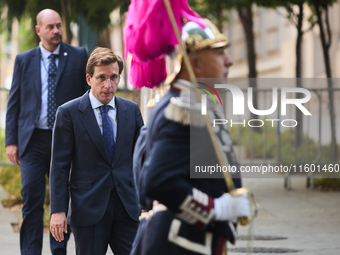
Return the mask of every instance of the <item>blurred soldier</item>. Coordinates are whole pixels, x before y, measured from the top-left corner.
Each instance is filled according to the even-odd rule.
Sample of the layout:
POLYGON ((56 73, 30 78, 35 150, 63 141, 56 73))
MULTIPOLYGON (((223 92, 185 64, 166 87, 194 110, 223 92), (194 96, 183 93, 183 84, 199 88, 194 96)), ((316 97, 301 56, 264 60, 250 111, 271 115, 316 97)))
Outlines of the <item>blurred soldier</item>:
MULTIPOLYGON (((11 162, 21 167, 21 175, 23 206, 22 212, 23 220, 20 232, 20 242, 21 254, 26 255, 31 254, 35 255, 40 254, 42 250, 44 202, 45 198, 45 176, 49 174, 50 164, 52 132, 56 110, 58 106, 85 93, 88 88, 86 81, 86 65, 88 56, 85 49, 62 43, 62 26, 61 19, 58 13, 50 9, 44 9, 37 16, 35 29, 42 42, 38 47, 17 55, 14 66, 13 79, 8 103, 6 119, 6 153, 11 162)), ((50 242, 52 254, 66 254, 66 245, 69 235, 67 235, 64 242, 56 242, 54 238, 50 235, 50 242)))
MULTIPOLYGON (((238 217, 249 216, 249 203, 247 195, 232 197, 228 192, 225 180, 221 178, 208 179, 204 178, 190 179, 190 164, 192 160, 202 162, 217 162, 216 157, 212 160, 207 157, 207 151, 214 151, 205 128, 194 122, 193 118, 189 118, 187 105, 190 100, 190 91, 192 87, 188 70, 186 66, 182 64, 181 70, 172 83, 169 90, 153 110, 148 123, 146 151, 147 156, 142 171, 139 175, 138 183, 142 207, 150 209, 150 201, 153 201, 153 215, 147 226, 135 251, 138 254, 222 254, 227 240, 234 243, 236 233, 235 228, 238 217), (190 139, 196 139, 206 140, 211 148, 194 148, 193 154, 190 145, 190 139), (204 134, 200 137, 192 137, 192 134, 204 134)), ((217 30, 211 22, 205 20, 207 27, 203 29, 195 23, 189 22, 184 26, 182 36, 185 42, 191 65, 197 78, 218 78, 225 81, 232 62, 225 50, 228 45, 227 38, 217 30)), ((231 144, 227 144, 229 149, 224 152, 230 165, 238 166, 231 144)), ((234 180, 236 188, 242 186, 239 178, 234 180)), ((229 133, 224 128, 226 137, 225 141, 230 143, 229 133)))

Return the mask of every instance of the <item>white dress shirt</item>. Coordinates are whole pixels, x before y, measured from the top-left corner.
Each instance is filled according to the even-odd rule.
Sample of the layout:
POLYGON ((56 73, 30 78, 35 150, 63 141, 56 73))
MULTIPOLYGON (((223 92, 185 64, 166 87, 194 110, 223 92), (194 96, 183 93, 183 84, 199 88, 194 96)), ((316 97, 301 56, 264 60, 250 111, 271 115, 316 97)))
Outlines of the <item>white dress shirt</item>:
MULTIPOLYGON (((101 132, 102 133, 103 133, 102 122, 102 116, 100 110, 100 108, 103 104, 92 94, 92 90, 90 90, 89 95, 90 102, 99 127, 101 132)), ((116 143, 117 131, 117 110, 115 106, 115 95, 110 102, 107 104, 110 106, 108 114, 109 118, 111 121, 113 126, 114 136, 114 140, 116 143)))
MULTIPOLYGON (((47 58, 52 54, 52 53, 47 50, 43 47, 42 43, 39 44, 40 52, 40 62, 41 84, 41 104, 40 117, 36 125, 37 128, 44 129, 49 129, 47 125, 47 116, 48 94, 48 70, 51 60, 47 58)), ((60 43, 57 48, 53 53, 59 55, 60 49, 60 43)), ((55 58, 55 61, 57 68, 59 63, 59 58, 55 58)))

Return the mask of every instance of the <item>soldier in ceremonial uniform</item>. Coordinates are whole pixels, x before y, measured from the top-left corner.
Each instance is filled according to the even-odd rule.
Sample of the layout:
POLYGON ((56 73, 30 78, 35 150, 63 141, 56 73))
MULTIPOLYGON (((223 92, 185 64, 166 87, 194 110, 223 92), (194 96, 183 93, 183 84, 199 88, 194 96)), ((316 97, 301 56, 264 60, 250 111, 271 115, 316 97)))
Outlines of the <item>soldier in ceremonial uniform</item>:
MULTIPOLYGON (((214 150, 210 141, 211 148, 203 148, 191 154, 190 147, 190 140, 195 132, 207 134, 206 128, 198 125, 187 115, 190 90, 191 86, 189 73, 187 68, 183 63, 181 69, 172 83, 169 90, 155 107, 149 119, 146 137, 146 160, 137 182, 139 189, 139 197, 143 208, 152 208, 153 214, 140 238, 138 248, 134 251, 138 254, 223 254, 226 241, 235 242, 237 217, 249 216, 249 202, 246 194, 236 197, 230 196, 225 180, 221 178, 190 178, 190 162, 195 158, 202 162, 212 162, 217 159, 207 158, 207 150, 214 150)), ((182 35, 194 73, 197 78, 216 78, 225 79, 232 62, 225 50, 228 46, 227 38, 222 34, 206 19, 207 28, 203 29, 195 23, 189 22, 184 26, 182 35)), ((230 165, 238 166, 230 143, 225 155, 230 165)), ((241 181, 238 177, 234 181, 236 189, 241 186, 241 181)), ((231 141, 227 130, 228 138, 223 141, 231 141)), ((207 135, 200 138, 208 139, 207 135)))

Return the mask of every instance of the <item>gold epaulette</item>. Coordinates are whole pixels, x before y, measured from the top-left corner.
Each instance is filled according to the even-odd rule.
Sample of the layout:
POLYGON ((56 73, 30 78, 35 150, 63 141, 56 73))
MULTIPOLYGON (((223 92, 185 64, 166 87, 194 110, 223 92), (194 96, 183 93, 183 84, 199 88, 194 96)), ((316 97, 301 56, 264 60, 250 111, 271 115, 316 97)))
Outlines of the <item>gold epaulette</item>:
POLYGON ((198 127, 202 127, 206 125, 203 117, 201 114, 201 104, 197 102, 191 102, 189 92, 185 92, 181 91, 180 97, 172 97, 169 103, 164 112, 165 116, 168 120, 173 121, 179 123, 183 125, 190 125, 198 127))

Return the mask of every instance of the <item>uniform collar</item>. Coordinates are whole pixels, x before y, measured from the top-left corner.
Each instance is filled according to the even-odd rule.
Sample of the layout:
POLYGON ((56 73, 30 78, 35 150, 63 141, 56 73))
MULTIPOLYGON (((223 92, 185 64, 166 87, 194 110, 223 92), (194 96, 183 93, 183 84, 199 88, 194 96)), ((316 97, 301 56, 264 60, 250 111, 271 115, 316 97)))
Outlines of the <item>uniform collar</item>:
POLYGON ((172 85, 175 88, 181 91, 183 90, 188 91, 191 89, 189 88, 193 88, 193 87, 190 82, 190 81, 182 79, 176 79, 172 85))

